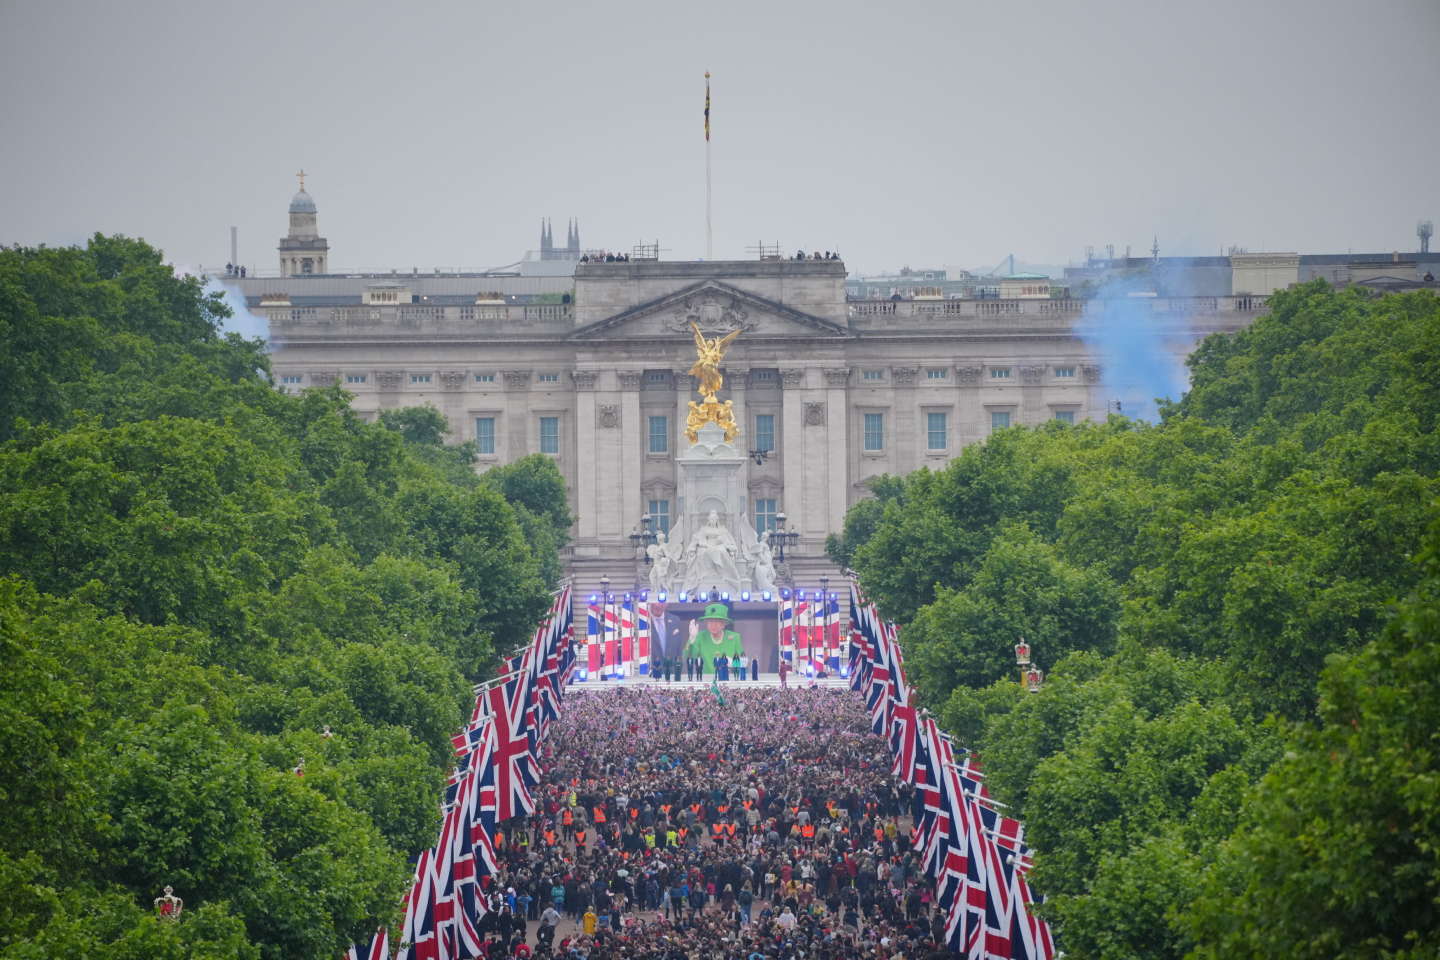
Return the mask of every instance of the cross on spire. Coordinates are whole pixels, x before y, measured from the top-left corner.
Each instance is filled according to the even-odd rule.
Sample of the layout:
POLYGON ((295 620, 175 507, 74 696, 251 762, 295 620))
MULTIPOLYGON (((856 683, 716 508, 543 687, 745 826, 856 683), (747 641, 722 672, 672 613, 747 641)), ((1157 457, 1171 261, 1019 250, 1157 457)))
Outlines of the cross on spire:
POLYGON ((301 191, 304 191, 304 179, 306 175, 302 167, 296 174, 299 181, 299 187, 301 191))

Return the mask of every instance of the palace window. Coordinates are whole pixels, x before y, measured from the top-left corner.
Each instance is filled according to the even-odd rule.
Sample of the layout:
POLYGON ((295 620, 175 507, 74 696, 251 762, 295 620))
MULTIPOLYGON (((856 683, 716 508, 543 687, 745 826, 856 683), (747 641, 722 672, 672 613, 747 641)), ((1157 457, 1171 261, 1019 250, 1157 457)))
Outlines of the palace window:
POLYGON ((293 385, 297 385, 302 383, 302 376, 298 375, 282 375, 280 379, 282 384, 293 385))
POLYGON ((651 518, 651 530, 669 535, 670 527, 670 499, 649 499, 647 511, 651 518))
POLYGON ((1009 367, 992 367, 990 370, 990 378, 994 380, 1009 379, 1011 374, 1009 367))
POLYGON ((560 377, 558 372, 545 372, 539 374, 536 379, 540 382, 554 383, 559 381, 560 377))
POLYGON ((927 380, 945 380, 948 376, 948 371, 943 368, 931 368, 926 371, 927 380))
POLYGON ((868 451, 883 451, 885 447, 884 413, 865 413, 863 417, 863 450, 868 451))
POLYGON ((1073 378, 1075 374, 1075 368, 1072 366, 1066 366, 1064 367, 1058 367, 1054 368, 1054 376, 1057 378, 1073 378))
POLYGON ((496 375, 493 373, 478 373, 473 376, 476 383, 494 383, 496 380, 496 375))
POLYGON ((1075 412, 1072 410, 1058 410, 1054 412, 1054 419, 1063 423, 1072 424, 1075 422, 1075 412))
POLYGON ((432 382, 432 374, 412 374, 410 377, 410 384, 428 384, 432 382))
POLYGON ((775 416, 771 414, 758 414, 755 418, 755 428, 754 437, 757 450, 766 452, 775 450, 775 416))
POLYGON ((493 455, 495 451, 495 417, 482 417, 475 420, 475 432, 477 452, 482 455, 493 455))
POLYGON ((648 452, 654 454, 663 454, 668 452, 668 418, 664 416, 648 416, 648 452))
POLYGON ((927 449, 934 451, 942 451, 948 449, 948 415, 944 412, 928 412, 926 416, 927 426, 927 449))
POLYGON ((994 431, 1008 428, 1011 424, 1011 413, 1008 411, 991 411, 990 417, 991 421, 991 430, 994 431))
POLYGON ((348 384, 365 384, 367 381, 367 374, 346 374, 345 381, 348 384))
POLYGON ((539 417, 539 452, 547 454, 559 454, 559 418, 554 416, 539 417))
POLYGON ((862 373, 862 379, 865 381, 883 381, 884 377, 884 373, 883 369, 865 369, 862 373))
POLYGON ((751 371, 751 378, 752 382, 761 383, 772 383, 778 380, 778 375, 776 370, 772 369, 756 369, 751 371))
POLYGON ((777 525, 777 500, 773 498, 757 498, 754 502, 754 516, 755 528, 757 537, 767 531, 775 532, 777 525))

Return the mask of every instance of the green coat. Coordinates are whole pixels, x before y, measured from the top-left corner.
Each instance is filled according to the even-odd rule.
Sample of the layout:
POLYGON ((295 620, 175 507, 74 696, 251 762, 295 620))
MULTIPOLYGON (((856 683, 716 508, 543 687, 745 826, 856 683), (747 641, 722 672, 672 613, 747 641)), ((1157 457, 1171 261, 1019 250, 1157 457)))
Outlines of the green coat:
POLYGON ((686 656, 700 658, 707 666, 713 663, 716 656, 724 655, 727 661, 738 655, 744 655, 743 642, 740 634, 736 631, 728 629, 724 631, 719 642, 715 641, 707 630, 702 628, 686 648, 686 656))

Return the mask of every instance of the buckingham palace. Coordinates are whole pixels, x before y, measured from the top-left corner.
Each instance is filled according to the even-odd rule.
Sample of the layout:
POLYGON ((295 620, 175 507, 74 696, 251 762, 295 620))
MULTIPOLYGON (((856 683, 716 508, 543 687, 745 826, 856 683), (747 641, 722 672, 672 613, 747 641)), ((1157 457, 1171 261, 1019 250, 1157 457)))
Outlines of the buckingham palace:
MULTIPOLYGON (((689 446, 684 433, 688 405, 697 397, 689 370, 695 354, 693 328, 713 337, 738 331, 725 356, 720 400, 734 412, 743 516, 726 518, 729 525, 796 532, 780 575, 806 580, 836 573, 824 556, 823 543, 876 476, 939 467, 998 428, 1053 420, 1103 419, 1127 389, 1112 381, 1081 327, 1103 313, 1103 301, 1029 297, 978 299, 847 299, 845 263, 837 258, 667 261, 651 255, 591 259, 577 254, 560 274, 521 293, 523 279, 477 274, 304 274, 243 281, 250 309, 269 321, 274 374, 282 388, 294 390, 340 382, 363 417, 400 407, 431 405, 446 415, 454 442, 474 441, 481 470, 535 453, 554 457, 568 487, 575 519, 569 561, 580 590, 591 589, 603 573, 618 582, 644 576, 642 553, 632 535, 646 526, 664 532, 687 515, 677 460, 689 446)), ((1259 296, 1147 299, 1153 341, 1174 361, 1206 334, 1246 326, 1263 304, 1259 296)))

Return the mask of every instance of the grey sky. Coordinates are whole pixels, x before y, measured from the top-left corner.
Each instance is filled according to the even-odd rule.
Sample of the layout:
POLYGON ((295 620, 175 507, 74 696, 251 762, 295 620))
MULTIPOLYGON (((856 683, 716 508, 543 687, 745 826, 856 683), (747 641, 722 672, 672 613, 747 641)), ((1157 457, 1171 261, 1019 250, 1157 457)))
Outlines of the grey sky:
POLYGON ((296 170, 304 166, 336 268, 483 267, 510 262, 538 242, 538 218, 549 215, 562 242, 567 217, 580 217, 584 245, 619 249, 657 237, 674 258, 704 255, 703 70, 713 71, 715 255, 739 258, 757 240, 843 252, 851 268, 871 272, 904 264, 990 266, 1011 251, 1029 262, 1064 263, 1108 242, 1144 250, 1158 231, 1163 254, 1216 254, 1224 244, 1307 252, 1414 250, 1417 218, 1439 219, 1440 4, 1433 0, 967 2, 913 4, 750 2, 285 2, 0 2, 0 243, 77 243, 96 230, 144 236, 181 264, 225 262, 230 224, 240 227, 241 261, 272 269, 296 170))

